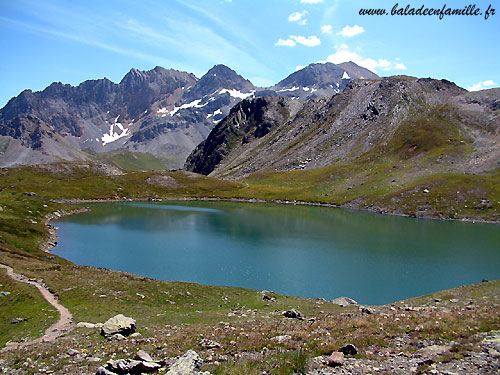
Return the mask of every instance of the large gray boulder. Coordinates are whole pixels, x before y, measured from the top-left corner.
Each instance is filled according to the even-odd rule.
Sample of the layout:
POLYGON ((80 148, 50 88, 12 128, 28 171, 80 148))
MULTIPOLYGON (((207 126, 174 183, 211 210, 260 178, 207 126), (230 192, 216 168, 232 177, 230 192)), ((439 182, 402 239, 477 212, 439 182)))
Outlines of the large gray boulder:
POLYGON ((124 336, 127 336, 135 332, 136 326, 136 321, 132 318, 126 317, 122 314, 118 314, 110 319, 104 323, 101 329, 101 335, 109 338, 110 337, 116 334, 120 334, 124 336))
POLYGON ((170 366, 169 371, 165 374, 170 375, 210 375, 210 372, 198 372, 203 364, 203 361, 199 355, 193 350, 189 350, 182 356, 178 359, 170 366))

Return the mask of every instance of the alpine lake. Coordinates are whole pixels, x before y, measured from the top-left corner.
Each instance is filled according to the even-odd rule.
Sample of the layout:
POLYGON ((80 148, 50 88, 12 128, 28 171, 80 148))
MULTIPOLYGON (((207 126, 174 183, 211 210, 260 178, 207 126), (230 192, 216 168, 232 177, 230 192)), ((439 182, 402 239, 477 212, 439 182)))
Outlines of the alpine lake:
POLYGON ((494 224, 430 220, 401 217, 335 208, 312 206, 212 201, 170 201, 166 202, 134 202, 90 204, 91 212, 65 217, 52 223, 57 226, 58 244, 51 252, 77 264, 128 272, 155 279, 193 282, 210 285, 244 287, 303 297, 332 299, 342 296, 350 297, 363 304, 385 304, 467 284, 500 278, 500 225, 494 224))

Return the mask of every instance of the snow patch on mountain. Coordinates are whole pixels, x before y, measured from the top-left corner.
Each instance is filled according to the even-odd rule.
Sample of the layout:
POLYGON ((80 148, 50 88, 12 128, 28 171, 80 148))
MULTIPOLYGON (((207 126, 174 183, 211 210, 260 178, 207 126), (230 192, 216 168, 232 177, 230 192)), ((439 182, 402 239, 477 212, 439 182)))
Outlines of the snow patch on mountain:
POLYGON ((296 91, 300 89, 300 87, 294 86, 292 88, 284 89, 279 90, 278 92, 296 91))
POLYGON ((235 98, 244 99, 254 95, 254 91, 249 92, 251 93, 244 93, 237 90, 229 89, 221 89, 219 92, 219 94, 229 93, 232 97, 237 97, 235 98))
POLYGON ((119 139, 128 135, 128 129, 124 128, 122 124, 118 122, 120 115, 118 115, 115 119, 113 124, 110 125, 109 133, 104 133, 101 139, 103 147, 104 146, 109 143, 113 142, 119 139), (117 128, 120 132, 118 133, 115 128, 117 128))
POLYGON ((174 106, 174 109, 168 113, 172 116, 178 112, 180 110, 190 108, 201 108, 207 105, 209 103, 208 102, 204 104, 200 105, 199 103, 203 100, 202 99, 198 99, 186 104, 184 104, 179 107, 174 106))

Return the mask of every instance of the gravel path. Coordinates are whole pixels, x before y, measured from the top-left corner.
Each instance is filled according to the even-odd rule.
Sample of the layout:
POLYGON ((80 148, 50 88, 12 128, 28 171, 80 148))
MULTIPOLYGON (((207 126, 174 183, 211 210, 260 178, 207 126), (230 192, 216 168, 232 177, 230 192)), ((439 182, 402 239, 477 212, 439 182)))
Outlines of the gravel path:
POLYGON ((73 327, 72 315, 70 311, 60 303, 57 298, 48 288, 48 287, 41 282, 36 280, 30 279, 24 275, 15 273, 11 267, 0 263, 0 267, 6 269, 8 276, 17 281, 26 283, 35 286, 40 292, 47 302, 49 303, 57 309, 60 315, 59 320, 54 324, 48 328, 43 336, 37 339, 22 343, 8 343, 6 348, 16 347, 35 344, 42 342, 50 342, 55 340, 60 336, 67 332, 71 331, 73 327))

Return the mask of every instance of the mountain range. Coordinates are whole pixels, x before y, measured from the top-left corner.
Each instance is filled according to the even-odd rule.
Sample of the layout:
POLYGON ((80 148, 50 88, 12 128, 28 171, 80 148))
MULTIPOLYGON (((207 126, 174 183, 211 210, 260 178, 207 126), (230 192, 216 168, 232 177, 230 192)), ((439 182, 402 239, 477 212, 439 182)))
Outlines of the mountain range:
POLYGON ((399 173, 400 180, 392 181, 399 183, 438 173, 482 174, 500 168, 500 89, 492 89, 475 92, 469 92, 448 81, 404 76, 351 80, 341 92, 333 96, 315 98, 304 102, 282 97, 269 97, 249 99, 239 103, 230 111, 229 115, 214 128, 206 140, 199 144, 186 161, 185 170, 225 179, 242 179, 258 172, 276 172, 298 170, 317 170, 329 166, 346 167, 351 177, 357 174, 361 183, 388 166, 391 174, 399 173))
POLYGON ((338 94, 354 78, 375 79, 377 75, 351 62, 336 65, 331 63, 313 64, 293 73, 275 85, 267 88, 258 88, 231 69, 223 65, 216 65, 200 78, 190 73, 159 67, 146 71, 131 69, 118 84, 106 79, 88 80, 75 87, 57 82, 38 92, 26 90, 10 100, 0 111, 0 166, 10 166, 67 160, 87 160, 97 153, 122 150, 150 153, 162 160, 168 168, 180 168, 192 150, 209 135, 210 131, 226 117, 234 106, 245 98, 280 97, 291 103, 338 94))

